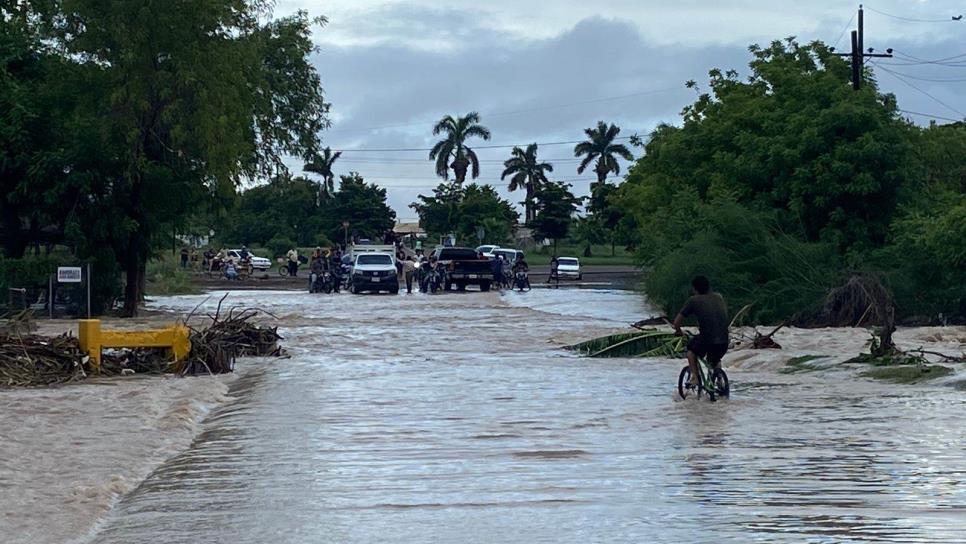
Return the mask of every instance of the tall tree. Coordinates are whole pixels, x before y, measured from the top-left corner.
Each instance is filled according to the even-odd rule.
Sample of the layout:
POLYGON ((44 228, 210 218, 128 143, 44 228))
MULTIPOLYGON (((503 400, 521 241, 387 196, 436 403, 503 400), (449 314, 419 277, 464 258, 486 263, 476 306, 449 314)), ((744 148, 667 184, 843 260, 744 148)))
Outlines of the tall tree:
POLYGON ((395 225, 396 214, 387 203, 387 190, 365 182, 362 176, 355 172, 341 176, 339 189, 326 207, 324 224, 326 233, 332 241, 343 240, 345 232, 342 225, 345 220, 349 223, 349 233, 353 232, 362 237, 379 238, 395 225))
POLYGON ((326 147, 321 153, 313 155, 309 161, 304 166, 304 171, 317 174, 323 176, 323 183, 320 188, 320 201, 327 199, 332 196, 335 191, 333 165, 342 156, 342 151, 338 151, 333 153, 330 147, 326 147))
POLYGON ((214 0, 203 3, 172 3, 162 0, 106 3, 102 0, 60 0, 60 15, 54 19, 54 37, 74 61, 101 68, 107 83, 105 99, 112 109, 105 128, 117 135, 122 165, 110 188, 114 201, 125 203, 117 219, 124 227, 122 259, 125 274, 124 313, 135 316, 142 296, 145 265, 160 232, 169 232, 187 217, 201 195, 237 185, 239 181, 286 171, 282 158, 287 155, 309 158, 318 151, 318 132, 327 126, 328 106, 321 91, 320 78, 308 58, 314 48, 311 39, 311 26, 323 24, 324 19, 310 19, 304 12, 282 19, 266 19, 267 2, 259 0, 214 0))
POLYGON ((480 173, 479 160, 474 150, 465 144, 466 140, 472 137, 477 137, 487 141, 491 138, 490 130, 480 124, 480 115, 476 112, 471 112, 464 116, 455 118, 449 115, 443 118, 434 126, 433 135, 445 134, 445 138, 437 143, 430 152, 429 159, 436 161, 436 174, 443 179, 449 179, 449 168, 453 170, 456 183, 461 186, 466 178, 467 170, 472 166, 472 178, 477 178, 480 173))
POLYGON ((574 196, 570 190, 571 185, 559 182, 550 182, 540 187, 535 193, 536 205, 536 216, 531 225, 537 237, 552 239, 554 243, 554 254, 557 255, 557 243, 559 239, 566 237, 572 224, 574 215, 579 205, 583 199, 574 196))
POLYGON ((511 158, 504 162, 505 169, 500 180, 505 180, 507 176, 512 176, 508 187, 510 191, 515 191, 524 187, 526 191, 526 198, 524 202, 525 210, 525 220, 528 224, 534 218, 533 207, 533 200, 535 189, 549 182, 546 173, 553 172, 553 166, 549 163, 537 161, 537 143, 532 143, 524 150, 519 147, 514 147, 511 153, 511 158))
POLYGON ((455 183, 437 185, 432 196, 419 195, 419 201, 409 205, 419 216, 421 226, 429 233, 436 235, 456 234, 459 240, 475 240, 478 227, 482 226, 486 232, 486 240, 495 243, 504 243, 510 238, 519 216, 509 201, 502 199, 492 186, 472 183, 466 186, 459 186, 455 183))
POLYGON ((592 186, 591 190, 592 194, 595 187, 604 184, 607 177, 610 173, 619 174, 621 169, 617 158, 619 157, 629 161, 633 160, 633 156, 628 148, 624 144, 614 143, 620 132, 620 128, 613 124, 609 125, 599 120, 597 127, 585 129, 588 140, 577 144, 574 149, 575 157, 584 157, 577 169, 577 174, 582 174, 593 161, 597 161, 594 170, 598 177, 597 186, 592 186))

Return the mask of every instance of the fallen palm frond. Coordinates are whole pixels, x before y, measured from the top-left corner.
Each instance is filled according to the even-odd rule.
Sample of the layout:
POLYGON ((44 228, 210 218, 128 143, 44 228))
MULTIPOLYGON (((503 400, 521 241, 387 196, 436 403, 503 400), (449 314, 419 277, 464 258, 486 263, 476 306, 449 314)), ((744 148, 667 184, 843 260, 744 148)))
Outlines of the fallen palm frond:
POLYGON ((676 336, 671 332, 652 329, 636 332, 615 334, 587 341, 565 348, 592 357, 675 357, 683 355, 685 346, 685 338, 676 336))
POLYGON ((82 379, 86 377, 84 366, 87 358, 81 352, 78 340, 74 337, 66 335, 54 337, 8 335, 0 335, 0 386, 12 387, 17 386, 34 386, 60 384, 82 379))

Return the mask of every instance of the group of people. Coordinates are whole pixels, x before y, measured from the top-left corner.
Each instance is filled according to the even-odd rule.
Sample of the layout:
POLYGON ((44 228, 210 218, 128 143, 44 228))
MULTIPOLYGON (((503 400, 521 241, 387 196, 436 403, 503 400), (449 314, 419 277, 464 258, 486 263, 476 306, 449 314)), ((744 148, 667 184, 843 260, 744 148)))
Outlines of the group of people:
MULTIPOLYGON (((328 290, 339 292, 343 281, 343 253, 340 248, 328 249, 317 247, 313 252, 309 260, 310 271, 309 276, 309 292, 318 292, 323 287, 319 283, 328 278, 331 283, 328 290)), ((296 275, 299 263, 297 250, 292 249, 288 254, 290 275, 296 275)))
POLYGON ((228 249, 222 249, 216 252, 210 248, 205 249, 201 256, 195 248, 183 247, 180 251, 180 267, 186 270, 190 269, 196 272, 203 272, 210 275, 215 273, 222 274, 229 280, 236 280, 252 273, 251 252, 244 246, 238 253, 237 258, 229 254, 228 249))
MULTIPOLYGON (((397 252, 396 259, 397 273, 405 280, 407 293, 413 293, 414 284, 418 290, 423 293, 436 291, 444 285, 447 271, 434 255, 426 256, 418 249, 414 256, 408 256, 402 251, 397 252)), ((510 288, 513 284, 513 278, 519 272, 529 275, 529 266, 522 252, 519 258, 512 264, 502 255, 497 256, 490 260, 494 279, 494 284, 500 287, 510 288)), ((481 251, 478 255, 479 260, 488 260, 481 251)), ((528 278, 525 286, 530 287, 528 278)))

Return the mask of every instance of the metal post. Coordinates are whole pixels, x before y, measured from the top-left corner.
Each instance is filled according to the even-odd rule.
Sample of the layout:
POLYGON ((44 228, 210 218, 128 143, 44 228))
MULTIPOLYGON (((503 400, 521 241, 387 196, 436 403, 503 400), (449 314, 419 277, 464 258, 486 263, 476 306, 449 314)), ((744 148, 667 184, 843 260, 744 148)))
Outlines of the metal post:
POLYGON ((91 272, 91 263, 87 263, 87 319, 91 319, 91 283, 92 279, 91 272))
POLYGON ((53 297, 54 299, 53 290, 53 273, 49 277, 49 284, 48 288, 47 301, 49 313, 49 318, 53 320, 53 297))

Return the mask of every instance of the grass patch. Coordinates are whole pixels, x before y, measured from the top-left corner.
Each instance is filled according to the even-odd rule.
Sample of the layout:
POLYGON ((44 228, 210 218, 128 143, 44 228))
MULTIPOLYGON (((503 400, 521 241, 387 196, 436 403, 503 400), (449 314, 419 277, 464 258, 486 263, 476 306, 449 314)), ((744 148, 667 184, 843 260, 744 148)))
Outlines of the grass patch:
POLYGON ((808 364, 809 362, 829 357, 824 355, 805 355, 790 359, 786 364, 786 366, 781 369, 781 373, 791 374, 816 371, 820 369, 808 364))
POLYGON ((178 263, 178 257, 173 258, 166 256, 160 260, 148 262, 146 273, 146 295, 151 296, 165 296, 199 294, 202 290, 192 283, 190 270, 182 269, 178 263))
POLYGON ((887 381, 900 384, 912 384, 926 381, 949 375, 954 371, 951 368, 940 365, 901 365, 897 366, 886 366, 873 369, 863 373, 862 376, 865 377, 887 381))
MULTIPOLYGON (((598 245, 592 246, 592 257, 584 257, 584 247, 567 244, 558 244, 557 255, 562 256, 579 258, 582 265, 601 265, 632 266, 637 264, 635 256, 622 247, 615 248, 615 254, 611 255, 611 247, 607 245, 598 245)), ((542 247, 526 252, 528 262, 532 265, 548 265, 553 255, 553 246, 548 247, 542 247)))

